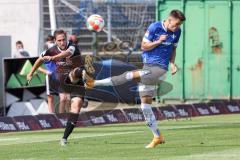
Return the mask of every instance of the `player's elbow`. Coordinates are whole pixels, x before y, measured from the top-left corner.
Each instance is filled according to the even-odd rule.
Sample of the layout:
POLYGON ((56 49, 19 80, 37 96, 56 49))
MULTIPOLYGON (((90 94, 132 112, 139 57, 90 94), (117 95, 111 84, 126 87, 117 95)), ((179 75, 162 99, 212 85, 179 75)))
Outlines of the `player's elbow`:
POLYGON ((141 50, 144 51, 149 51, 150 49, 144 46, 141 46, 141 50))
POLYGON ((141 48, 142 51, 146 51, 147 50, 144 44, 143 45, 142 43, 141 48))
POLYGON ((63 57, 64 58, 70 58, 73 54, 74 53, 68 51, 66 52, 65 53, 63 57))
POLYGON ((148 43, 147 43, 143 41, 141 44, 141 50, 144 51, 148 51, 149 50, 148 43))
POLYGON ((36 62, 41 63, 45 62, 44 61, 43 57, 40 56, 36 61, 36 62))

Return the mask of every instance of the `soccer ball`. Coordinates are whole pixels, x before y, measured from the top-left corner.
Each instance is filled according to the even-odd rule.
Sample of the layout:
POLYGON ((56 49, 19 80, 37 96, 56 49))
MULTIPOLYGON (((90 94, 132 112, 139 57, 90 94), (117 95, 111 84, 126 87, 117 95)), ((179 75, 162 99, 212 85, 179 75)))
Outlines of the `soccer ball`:
POLYGON ((93 31, 99 32, 103 29, 105 22, 104 24, 104 20, 100 15, 94 14, 90 16, 87 18, 87 20, 86 25, 88 29, 88 30, 93 31))

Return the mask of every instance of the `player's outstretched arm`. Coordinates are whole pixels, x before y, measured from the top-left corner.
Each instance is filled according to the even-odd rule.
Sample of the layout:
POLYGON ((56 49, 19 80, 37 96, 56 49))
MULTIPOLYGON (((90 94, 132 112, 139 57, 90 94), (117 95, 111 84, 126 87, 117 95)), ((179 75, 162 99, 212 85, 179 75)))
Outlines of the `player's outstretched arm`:
POLYGON ((67 51, 63 51, 57 55, 53 56, 52 56, 51 60, 56 61, 60 59, 68 57, 72 55, 72 53, 70 51, 66 50, 67 51))
POLYGON ((30 72, 28 73, 27 78, 28 81, 31 81, 33 75, 36 70, 40 67, 44 60, 42 57, 39 57, 34 64, 30 72))

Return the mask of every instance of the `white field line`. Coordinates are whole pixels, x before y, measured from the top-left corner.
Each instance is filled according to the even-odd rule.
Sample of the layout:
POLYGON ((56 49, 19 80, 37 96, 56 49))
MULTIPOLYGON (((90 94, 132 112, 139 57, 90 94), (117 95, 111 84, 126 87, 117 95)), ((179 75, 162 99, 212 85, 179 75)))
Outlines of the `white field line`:
POLYGON ((237 149, 227 149, 220 151, 204 153, 199 154, 195 154, 184 156, 175 156, 167 158, 162 158, 162 160, 231 160, 240 160, 240 157, 239 148, 235 148, 237 149))
MULTIPOLYGON (((36 137, 32 136, 27 137, 19 138, 21 137, 9 138, 0 138, 0 142, 3 141, 3 142, 10 141, 12 142, 6 144, 4 143, 0 143, 0 147, 2 145, 21 144, 28 143, 45 142, 61 140, 60 139, 61 136, 56 135, 46 136, 42 136, 40 137, 36 135, 36 137)), ((116 132, 100 134, 83 135, 79 134, 82 136, 72 135, 71 139, 91 138, 97 137, 110 136, 119 135, 132 134, 137 133, 144 132, 146 131, 132 131, 128 132, 120 132, 116 133, 116 132)), ((202 124, 198 125, 199 124, 193 125, 175 126, 167 126, 161 127, 161 123, 160 126, 159 124, 160 130, 169 130, 182 129, 195 128, 204 127, 208 127, 221 126, 221 124, 209 124, 211 125, 206 124, 202 124)), ((147 127, 146 130, 147 132, 147 127)))
POLYGON ((21 139, 19 138, 0 138, 0 142, 5 141, 13 141, 21 139))
MULTIPOLYGON (((206 127, 210 127, 221 126, 221 124, 194 124, 192 125, 188 125, 176 126, 172 127, 174 126, 166 126, 162 127, 163 129, 168 130, 182 129, 197 128, 206 127)), ((161 128, 161 123, 160 125, 160 130, 161 128)))
MULTIPOLYGON (((29 143, 44 142, 55 141, 60 140, 60 137, 58 137, 54 135, 54 137, 50 138, 44 137, 38 138, 40 137, 36 137, 38 139, 35 139, 35 137, 31 137, 18 138, 12 139, 14 138, 8 139, 6 138, 3 140, 8 141, 12 141, 17 140, 16 143, 2 144, 0 144, 1 145, 7 145, 18 144, 29 143), (31 138, 34 138, 34 139, 31 140, 31 138)), ((100 134, 90 135, 76 136, 72 136, 71 139, 76 139, 89 138, 100 137, 109 136, 120 135, 131 134, 143 132, 145 131, 132 131, 130 132, 124 132, 116 133, 116 132, 100 134)))

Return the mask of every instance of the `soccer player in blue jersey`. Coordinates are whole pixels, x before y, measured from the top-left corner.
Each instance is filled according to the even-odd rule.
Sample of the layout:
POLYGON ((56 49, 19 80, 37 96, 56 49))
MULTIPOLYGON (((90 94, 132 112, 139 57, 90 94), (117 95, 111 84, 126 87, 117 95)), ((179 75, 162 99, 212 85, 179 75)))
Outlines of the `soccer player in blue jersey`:
MULTIPOLYGON (((142 41, 141 48, 143 52, 142 56, 144 65, 143 69, 141 70, 128 71, 118 76, 110 77, 105 79, 99 80, 95 80, 83 72, 83 77, 85 80, 85 84, 86 88, 91 88, 95 86, 113 86, 120 85, 129 81, 135 81, 139 82, 139 92, 141 99, 141 108, 146 121, 154 136, 152 142, 145 147, 148 148, 153 148, 158 145, 165 142, 164 138, 162 134, 159 130, 157 126, 157 122, 154 114, 152 110, 152 98, 155 94, 154 85, 160 83, 162 78, 168 70, 169 62, 170 64, 170 69, 173 76, 177 71, 177 66, 175 65, 175 61, 177 44, 179 40, 181 33, 180 25, 185 21, 185 16, 181 11, 177 10, 172 10, 166 20, 158 21, 154 23, 149 26, 144 36, 142 41)), ((74 69, 72 74, 70 75, 72 79, 76 79, 82 75, 75 74, 78 69, 74 69)))

